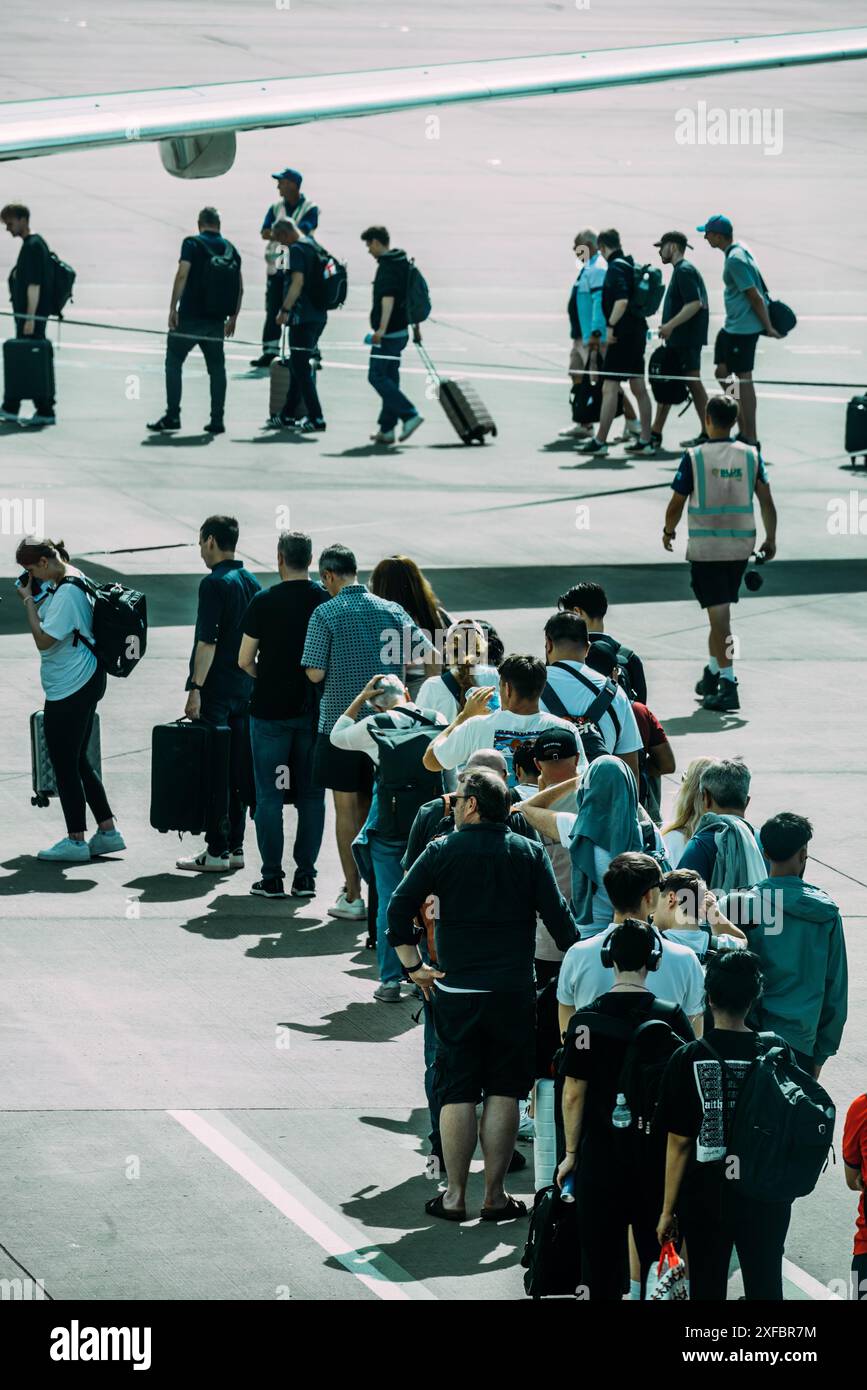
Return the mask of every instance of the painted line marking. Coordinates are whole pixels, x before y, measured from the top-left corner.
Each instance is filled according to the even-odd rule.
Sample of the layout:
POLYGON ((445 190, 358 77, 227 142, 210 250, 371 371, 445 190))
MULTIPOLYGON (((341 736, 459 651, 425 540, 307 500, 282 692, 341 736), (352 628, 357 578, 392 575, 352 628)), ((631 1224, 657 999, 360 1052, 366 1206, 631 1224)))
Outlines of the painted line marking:
POLYGON ((264 1150, 220 1112, 210 1110, 207 1115, 191 1110, 167 1110, 167 1114, 244 1180, 279 1211, 378 1297, 385 1301, 436 1301, 436 1296, 381 1250, 360 1252, 359 1232, 349 1220, 331 1209, 283 1165, 264 1150))

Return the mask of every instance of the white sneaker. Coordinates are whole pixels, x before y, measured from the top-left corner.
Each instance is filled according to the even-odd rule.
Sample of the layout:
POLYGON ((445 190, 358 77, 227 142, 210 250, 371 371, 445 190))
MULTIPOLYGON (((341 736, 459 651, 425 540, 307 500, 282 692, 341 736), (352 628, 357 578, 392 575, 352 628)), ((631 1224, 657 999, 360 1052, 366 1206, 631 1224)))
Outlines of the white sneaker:
POLYGON ((0 408, 0 421, 7 423, 15 423, 20 425, 21 421, 17 412, 15 413, 5 410, 7 409, 0 408))
POLYGON ((400 437, 401 443, 410 438, 413 433, 424 423, 424 417, 417 413, 404 422, 400 437))
POLYGON ((381 430, 370 436, 371 441, 377 444, 386 445, 393 445, 396 441, 394 430, 385 432, 381 430))
POLYGON ((176 861, 176 868, 192 872, 219 873, 227 873, 230 869, 230 861, 228 853, 221 856, 212 856, 205 850, 196 856, 181 858, 176 861))
POLYGON ((37 858, 44 861, 79 863, 90 862, 91 852, 88 844, 84 840, 80 841, 65 837, 49 848, 38 852, 37 858))
POLYGON ((517 1137, 521 1142, 529 1142, 535 1140, 535 1127, 534 1120, 528 1113, 528 1107, 526 1102, 522 1102, 520 1106, 520 1116, 517 1137))
POLYGON ((327 909, 328 915, 337 918, 358 921, 367 921, 367 909, 363 899, 359 897, 351 901, 347 899, 345 891, 342 891, 333 905, 327 909))
POLYGON ((92 857, 114 853, 126 849, 126 845, 119 831, 115 828, 109 831, 97 830, 88 842, 90 852, 92 857))
POLYGON ((563 438, 588 438, 592 433, 592 429, 588 426, 579 423, 575 423, 570 427, 560 431, 558 437, 563 438))

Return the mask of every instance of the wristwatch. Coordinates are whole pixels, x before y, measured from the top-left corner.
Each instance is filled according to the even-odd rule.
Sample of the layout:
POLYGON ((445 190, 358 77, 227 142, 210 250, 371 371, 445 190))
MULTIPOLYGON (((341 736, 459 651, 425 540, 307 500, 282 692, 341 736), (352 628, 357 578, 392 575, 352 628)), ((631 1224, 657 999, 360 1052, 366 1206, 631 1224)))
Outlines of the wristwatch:
POLYGON ((663 536, 670 538, 674 538, 676 535, 676 531, 670 531, 663 528, 663 536))

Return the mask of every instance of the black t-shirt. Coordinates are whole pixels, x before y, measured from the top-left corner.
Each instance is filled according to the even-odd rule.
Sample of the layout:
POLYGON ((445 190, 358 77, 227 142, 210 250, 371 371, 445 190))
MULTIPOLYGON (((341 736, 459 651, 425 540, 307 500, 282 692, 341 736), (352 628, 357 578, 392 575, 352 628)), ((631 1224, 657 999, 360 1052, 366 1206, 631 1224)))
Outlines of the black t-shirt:
POLYGON ((390 334, 407 330, 408 325, 406 300, 409 271, 409 265, 405 251, 396 248, 379 256, 373 287, 373 301, 370 319, 371 326, 375 332, 379 328, 383 297, 393 297, 395 301, 386 331, 390 334))
POLYGON ((288 267, 289 275, 286 286, 287 293, 293 272, 300 272, 304 277, 304 284, 300 295, 293 306, 292 319, 293 323, 302 324, 326 323, 327 315, 325 310, 317 307, 312 303, 308 292, 315 270, 316 253, 310 241, 306 240, 295 242, 289 249, 288 267))
MULTIPOLYGON (((635 280, 635 264, 631 255, 623 255, 609 260, 602 288, 602 309, 608 323, 615 303, 624 299, 628 301, 632 296, 635 280)), ((647 319, 628 308, 612 330, 617 338, 640 337, 647 336, 647 319)))
POLYGON ((228 559, 219 563, 200 581, 194 645, 190 659, 190 681, 193 675, 197 643, 214 644, 216 648, 212 664, 205 682, 206 692, 216 697, 248 694, 252 679, 237 666, 242 633, 242 620, 253 596, 262 588, 255 576, 244 567, 242 560, 228 559))
POLYGON ((40 294, 36 311, 37 315, 46 314, 49 300, 50 282, 52 271, 48 246, 42 237, 34 232, 23 239, 16 264, 10 273, 8 282, 13 311, 20 314, 27 311, 27 287, 31 284, 39 284, 40 294))
POLYGON ((315 712, 316 693, 301 664, 301 660, 310 614, 330 596, 320 585, 308 580, 287 580, 279 583, 255 596, 244 615, 243 630, 246 635, 258 639, 257 672, 250 710, 252 717, 263 719, 288 719, 315 712))
MULTIPOLYGON (((576 1039, 570 1031, 561 1064, 561 1075, 588 1081, 584 1112, 583 1131, 585 1138, 597 1134, 608 1134, 611 1129, 611 1115, 616 1103, 618 1081, 628 1046, 628 1041, 591 1033, 591 1044, 587 1046, 585 1036, 576 1039)), ((627 991, 609 991, 580 1012, 599 1012, 637 1026, 652 1016, 658 1016, 654 1009, 655 997, 649 992, 627 991)), ((676 1034, 686 1043, 694 1038, 692 1027, 680 1007, 672 1014, 667 1009, 662 1016, 676 1034)))
POLYGON ((674 330, 668 341, 675 349, 705 346, 708 340, 709 311, 707 291, 702 277, 697 268, 684 259, 674 269, 667 289, 662 312, 662 323, 668 322, 686 305, 699 300, 703 306, 701 310, 685 323, 674 330))
MULTIPOLYGON (((218 232, 204 231, 195 236, 188 236, 183 241, 179 259, 190 263, 190 270, 179 302, 179 315, 188 319, 214 319, 213 311, 209 311, 204 301, 205 267, 212 253, 222 254, 229 243, 218 232)), ((239 264, 240 258, 235 251, 239 264)))
POLYGON ((707 1041, 727 1064, 725 1092, 728 1109, 723 1117, 723 1089, 720 1064, 700 1042, 694 1042, 679 1050, 669 1061, 661 1084, 657 1122, 670 1132, 696 1140, 687 1179, 691 1185, 717 1181, 722 1177, 728 1134, 729 1122, 746 1074, 757 1053, 756 1033, 714 1029, 706 1033, 707 1041))

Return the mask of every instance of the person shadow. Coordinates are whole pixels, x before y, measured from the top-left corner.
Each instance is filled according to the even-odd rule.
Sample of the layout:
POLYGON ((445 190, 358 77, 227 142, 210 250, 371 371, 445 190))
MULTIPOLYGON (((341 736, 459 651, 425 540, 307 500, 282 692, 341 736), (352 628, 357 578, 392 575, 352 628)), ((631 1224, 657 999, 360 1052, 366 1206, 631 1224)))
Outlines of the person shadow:
POLYGON ((381 1003, 371 998, 369 1002, 352 1001, 344 1008, 323 1016, 323 1021, 315 1024, 302 1024, 286 1021, 276 1025, 288 1031, 304 1034, 321 1042, 369 1043, 391 1041, 420 1026, 417 1001, 407 994, 399 1003, 381 1003))
POLYGON ((176 873, 166 872, 144 876, 131 880, 122 886, 128 889, 140 891, 138 901, 143 904, 158 903, 183 902, 205 897, 214 887, 213 876, 180 871, 176 873))
POLYGON ((215 436, 203 431, 197 434, 183 435, 179 434, 151 434, 144 437, 141 441, 141 447, 150 448, 164 447, 173 448, 196 447, 206 446, 214 442, 215 436))
POLYGON ((97 880, 90 878, 66 878, 65 870, 79 866, 51 861, 40 861, 35 856, 21 855, 13 859, 4 861, 0 866, 11 871, 8 876, 0 878, 0 895, 12 896, 34 893, 81 893, 97 887, 97 880))
POLYGON ((398 444, 391 445, 376 444, 372 442, 368 445, 355 446, 336 453, 323 453, 322 457, 339 458, 366 458, 394 456, 400 456, 403 452, 398 444))
POLYGON ((746 727, 748 721, 737 711, 724 712, 707 710, 700 704, 689 716, 666 718, 665 723, 666 734, 670 736, 699 733, 718 734, 746 727))

